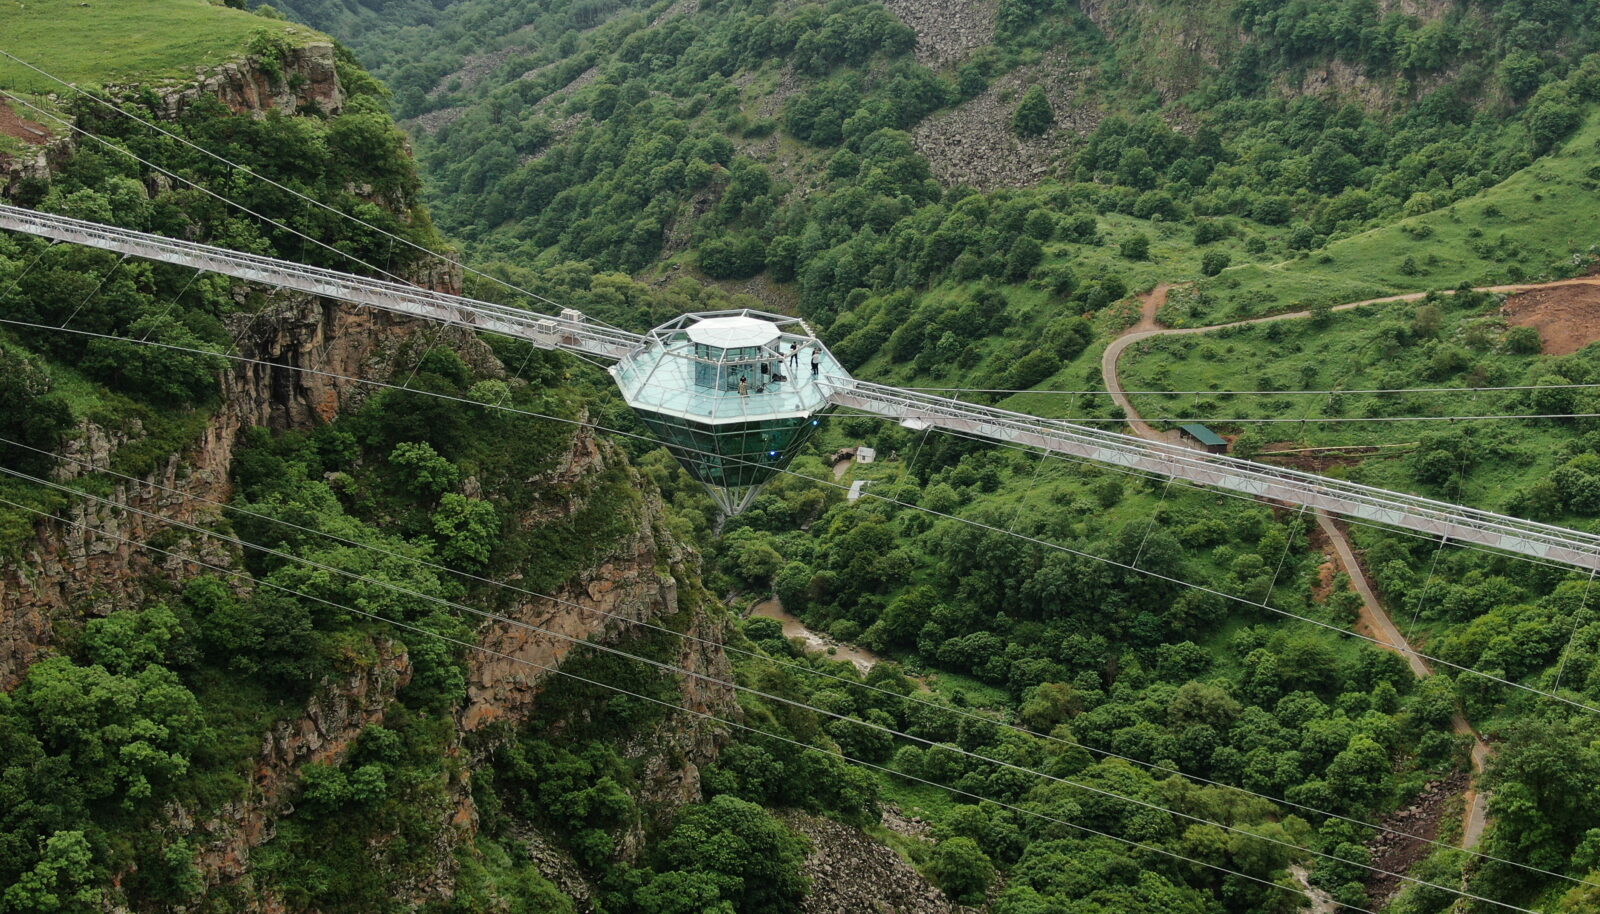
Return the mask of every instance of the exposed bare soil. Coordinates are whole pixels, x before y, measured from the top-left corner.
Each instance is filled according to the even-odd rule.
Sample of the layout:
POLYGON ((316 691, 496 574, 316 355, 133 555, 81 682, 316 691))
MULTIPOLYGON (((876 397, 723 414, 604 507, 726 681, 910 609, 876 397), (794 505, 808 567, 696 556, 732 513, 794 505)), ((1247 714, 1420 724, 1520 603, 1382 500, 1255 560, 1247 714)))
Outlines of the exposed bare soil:
POLYGON ((1552 355, 1571 354, 1600 339, 1600 287, 1592 285, 1572 285, 1546 288, 1515 295, 1507 300, 1503 310, 1512 325, 1533 327, 1539 331, 1545 353, 1552 355))
POLYGON ((44 145, 50 139, 50 132, 42 125, 22 117, 13 111, 8 103, 0 102, 0 135, 13 137, 31 145, 44 145))
POLYGON ((1458 772, 1447 779, 1429 784, 1413 804, 1387 817, 1382 824, 1393 831, 1381 832, 1368 846, 1372 856, 1373 873, 1366 886, 1375 908, 1382 908, 1401 889, 1401 879, 1377 872, 1406 873, 1418 862, 1431 854, 1435 847, 1430 842, 1438 838, 1441 824, 1447 816, 1454 815, 1462 794, 1470 785, 1467 772, 1458 772))

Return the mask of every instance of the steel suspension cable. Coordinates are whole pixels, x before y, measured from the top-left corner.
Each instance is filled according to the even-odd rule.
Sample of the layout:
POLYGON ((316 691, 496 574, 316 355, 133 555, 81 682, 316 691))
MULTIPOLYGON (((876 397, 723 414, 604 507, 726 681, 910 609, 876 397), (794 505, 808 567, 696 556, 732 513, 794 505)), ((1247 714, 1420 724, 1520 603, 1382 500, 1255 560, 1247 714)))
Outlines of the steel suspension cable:
MULTIPOLYGON (((61 331, 80 334, 308 373, 391 390, 404 390, 411 393, 539 418, 568 423, 643 441, 677 451, 717 458, 733 464, 757 466, 840 490, 849 490, 846 486, 767 464, 719 455, 686 446, 672 445, 650 436, 583 421, 491 404, 470 398, 414 389, 406 389, 394 384, 200 349, 153 342, 141 342, 129 338, 72 329, 61 331)), ((863 490, 862 496, 918 511, 979 529, 1015 537, 1038 546, 1106 564, 1286 617, 1383 647, 1388 646, 1377 638, 1260 602, 1149 570, 1137 568, 1109 558, 1038 538, 1004 530, 990 524, 890 498, 863 490)), ((1414 656, 1521 691, 1545 697, 1593 713, 1600 713, 1600 708, 1553 693, 1412 650, 1407 650, 1414 656)), ((62 328, 0 318, 0 323, 54 330, 62 328)))
MULTIPOLYGON (((82 466, 91 471, 120 479, 135 486, 160 490, 182 498, 327 539, 526 596, 547 601, 704 645, 719 647, 728 652, 762 660, 782 668, 838 682, 845 685, 996 726, 1020 734, 1081 749, 1108 758, 1115 758, 1149 770, 1178 775, 1187 779, 1273 803, 1287 805, 1303 811, 1452 850, 1462 849, 1468 854, 1578 884, 1600 887, 1597 883, 1467 849, 1378 824, 1202 777, 1174 768, 1133 758, 1072 739, 1043 733, 965 709, 926 700, 803 664, 732 646, 656 624, 509 584, 367 543, 362 542, 213 499, 209 499, 171 487, 100 467, 89 461, 75 458, 0 437, 0 443, 82 466)), ((62 489, 81 495, 80 490, 62 489)))
MULTIPOLYGON (((496 276, 478 270, 398 234, 390 232, 355 215, 336 208, 225 157, 130 111, 105 98, 90 92, 0 48, 0 55, 71 90, 92 101, 237 171, 390 239, 391 243, 397 241, 415 250, 435 258, 446 264, 498 284, 506 289, 561 309, 561 304, 496 276)), ((590 319, 607 326, 612 326, 591 315, 590 319)), ((384 275, 394 276, 385 268, 384 275)), ((357 264, 362 262, 348 254, 357 264)))
MULTIPOLYGON (((1311 898, 1307 892, 1174 852, 991 798, 962 789, 904 773, 891 768, 857 759, 842 752, 812 745, 711 714, 517 657, 363 609, 349 606, 265 580, 258 580, 242 572, 132 538, 105 532, 82 523, 59 518, 47 512, 0 497, 0 503, 104 537, 228 575, 252 584, 267 586, 284 593, 313 601, 366 618, 549 672, 728 726, 764 736, 894 776, 940 789, 977 801, 992 803, 1003 808, 1189 863, 1311 898)), ((1490 903, 1528 914, 1539 913, 1486 899, 1490 903)), ((1350 908, 1363 914, 1379 914, 1368 909, 1350 908)), ((582 646, 598 648, 593 642, 583 641, 582 646)), ((1460 895, 1460 890, 1445 888, 1447 892, 1460 895)), ((851 723, 871 726, 851 717, 851 723)), ((1294 844, 1296 850, 1307 850, 1294 844)))
POLYGON ((927 751, 939 750, 991 765, 1079 789, 1088 793, 1162 813, 1335 862, 1366 869, 1373 873, 1528 914, 1537 912, 1447 886, 1266 835, 1220 821, 1187 813, 1071 778, 1051 774, 951 744, 945 744, 884 725, 875 724, 729 680, 719 679, 713 676, 550 629, 327 564, 174 519, 0 465, 0 473, 71 494, 87 497, 108 507, 129 511, 162 523, 300 565, 383 588, 410 597, 480 617, 487 621, 508 624, 657 668, 664 672, 695 678, 710 685, 724 687, 923 745, 927 751))

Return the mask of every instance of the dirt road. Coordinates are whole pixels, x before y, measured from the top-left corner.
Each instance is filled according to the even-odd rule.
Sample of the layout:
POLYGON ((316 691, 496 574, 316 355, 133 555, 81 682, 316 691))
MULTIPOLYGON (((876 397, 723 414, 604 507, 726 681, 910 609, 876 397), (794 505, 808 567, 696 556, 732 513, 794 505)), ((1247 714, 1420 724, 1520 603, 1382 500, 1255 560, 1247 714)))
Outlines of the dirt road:
MULTIPOLYGON (((1157 315, 1166 302, 1171 284, 1160 284, 1141 298, 1141 320, 1106 347, 1101 360, 1102 378, 1114 402, 1122 408, 1133 433, 1149 440, 1173 442, 1173 438, 1145 422, 1122 386, 1117 363, 1130 345, 1156 336, 1207 333, 1226 328, 1310 317, 1309 309, 1202 327, 1173 329, 1159 327, 1157 315)), ((1362 602, 1358 625, 1387 648, 1403 656, 1418 679, 1432 675, 1432 668, 1415 651, 1384 609, 1345 532, 1328 514, 1318 511, 1317 521, 1362 602)), ((1492 749, 1459 711, 1452 718, 1453 732, 1473 738, 1471 756, 1472 778, 1464 795, 1465 805, 1461 846, 1470 849, 1478 844, 1486 826, 1487 795, 1476 788, 1492 749)), ((1484 287, 1474 290, 1501 293, 1521 293, 1580 286, 1600 286, 1600 278, 1579 278, 1546 283, 1484 287)), ((1341 304, 1331 310, 1338 312, 1376 304, 1421 300, 1427 293, 1410 293, 1341 304)))

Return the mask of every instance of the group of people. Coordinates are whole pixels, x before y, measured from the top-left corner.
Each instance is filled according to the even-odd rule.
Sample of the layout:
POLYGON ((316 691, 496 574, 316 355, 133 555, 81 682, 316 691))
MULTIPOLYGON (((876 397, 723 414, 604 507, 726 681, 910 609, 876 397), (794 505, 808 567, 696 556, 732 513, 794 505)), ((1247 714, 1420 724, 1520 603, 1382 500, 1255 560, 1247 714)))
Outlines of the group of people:
MULTIPOLYGON (((779 368, 764 362, 759 365, 760 382, 756 392, 764 392, 768 384, 787 381, 788 377, 782 374, 779 368)), ((820 347, 807 347, 810 351, 811 376, 815 378, 819 375, 821 360, 820 347)), ((790 348, 787 360, 797 373, 799 368, 801 352, 800 342, 793 342, 790 348)), ((741 396, 747 396, 750 391, 750 383, 747 375, 740 375, 738 389, 741 396)))

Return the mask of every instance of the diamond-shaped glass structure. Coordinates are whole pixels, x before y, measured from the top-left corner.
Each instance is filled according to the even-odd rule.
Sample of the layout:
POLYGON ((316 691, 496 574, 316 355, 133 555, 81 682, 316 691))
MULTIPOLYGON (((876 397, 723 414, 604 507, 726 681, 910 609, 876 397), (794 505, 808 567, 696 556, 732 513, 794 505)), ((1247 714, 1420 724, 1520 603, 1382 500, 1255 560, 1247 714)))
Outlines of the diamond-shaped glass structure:
POLYGON ((695 478, 706 485, 725 512, 735 514, 747 507, 762 486, 786 465, 817 425, 816 415, 828 407, 827 390, 847 374, 802 320, 750 310, 688 314, 651 331, 648 344, 610 368, 626 401, 695 478))

